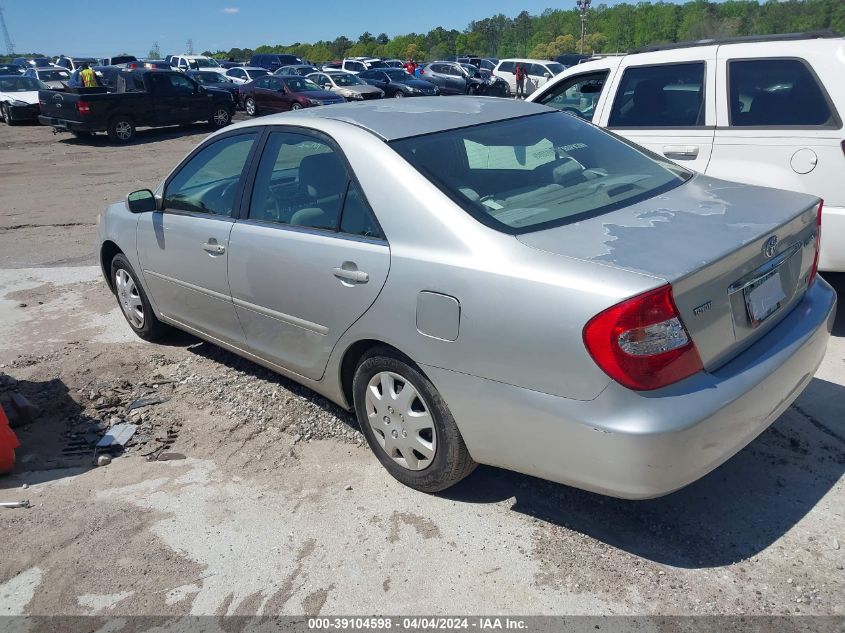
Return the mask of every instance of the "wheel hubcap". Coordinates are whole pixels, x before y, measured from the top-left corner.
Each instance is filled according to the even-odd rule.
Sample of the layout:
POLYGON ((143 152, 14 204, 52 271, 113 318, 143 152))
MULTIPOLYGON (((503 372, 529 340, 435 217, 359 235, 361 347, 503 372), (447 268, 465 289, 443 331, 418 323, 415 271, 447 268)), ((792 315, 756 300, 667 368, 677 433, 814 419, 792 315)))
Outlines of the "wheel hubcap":
POLYGON ((137 288, 132 278, 125 269, 118 269, 115 274, 115 286, 119 303, 127 319, 134 328, 139 329, 143 327, 144 323, 144 316, 143 305, 137 288))
POLYGON ((215 113, 214 117, 215 123, 219 126, 223 126, 227 124, 229 120, 229 115, 228 111, 224 109, 220 109, 215 113))
POLYGON ((247 100, 246 105, 246 109, 248 114, 253 115, 255 112, 255 103, 251 100, 247 100))
POLYGON ((410 470, 419 471, 428 467, 434 459, 437 447, 437 440, 434 422, 427 405, 417 390, 408 380, 393 372, 379 372, 368 383, 365 400, 368 422, 379 445, 392 460, 401 466, 410 470))
POLYGON ((130 138, 132 133, 131 125, 125 121, 119 121, 115 127, 115 131, 118 137, 123 140, 126 140, 130 138))

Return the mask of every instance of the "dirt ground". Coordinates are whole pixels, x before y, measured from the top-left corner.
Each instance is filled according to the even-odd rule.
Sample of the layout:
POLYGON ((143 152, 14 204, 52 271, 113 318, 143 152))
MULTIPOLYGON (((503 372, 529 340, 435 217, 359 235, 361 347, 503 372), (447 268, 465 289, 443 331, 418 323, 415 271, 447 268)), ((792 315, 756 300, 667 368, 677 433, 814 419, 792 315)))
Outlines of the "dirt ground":
MULTIPOLYGON (((0 395, 18 389, 39 408, 37 419, 18 431, 22 444, 15 473, 0 478, 0 501, 30 500, 30 509, 0 509, 0 615, 67 615, 442 614, 845 615, 845 318, 840 315, 822 367, 799 401, 744 451, 704 479, 670 496, 642 503, 616 500, 484 466, 456 488, 434 497, 411 491, 390 478, 368 451, 353 417, 298 385, 187 335, 158 346, 134 338, 102 281, 92 254, 96 217, 105 204, 137 188, 154 186, 208 131, 202 127, 142 132, 132 147, 110 147, 103 138, 84 143, 37 126, 0 127, 0 395), (93 467, 89 438, 120 421, 138 423, 137 443, 107 466, 93 467), (161 401, 128 410, 140 397, 161 401)), ((829 277, 842 293, 845 278, 829 277)))

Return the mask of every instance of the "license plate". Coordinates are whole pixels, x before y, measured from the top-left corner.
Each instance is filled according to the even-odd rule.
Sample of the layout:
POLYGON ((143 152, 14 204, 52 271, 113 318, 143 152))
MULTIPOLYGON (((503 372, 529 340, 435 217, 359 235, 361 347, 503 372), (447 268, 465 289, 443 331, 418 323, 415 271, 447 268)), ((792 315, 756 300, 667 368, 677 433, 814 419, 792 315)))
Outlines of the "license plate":
POLYGON ((743 289, 745 302, 752 327, 756 327, 779 309, 786 298, 779 270, 775 270, 743 289))

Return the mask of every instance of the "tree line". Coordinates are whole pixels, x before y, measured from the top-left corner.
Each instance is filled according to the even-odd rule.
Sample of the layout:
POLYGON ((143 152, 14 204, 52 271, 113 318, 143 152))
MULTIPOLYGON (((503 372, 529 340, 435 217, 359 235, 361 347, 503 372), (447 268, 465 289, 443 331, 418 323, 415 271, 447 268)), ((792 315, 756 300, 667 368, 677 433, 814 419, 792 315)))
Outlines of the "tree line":
MULTIPOLYGON (((695 0, 681 5, 659 2, 622 3, 612 6, 600 3, 587 11, 587 34, 584 44, 584 53, 607 53, 626 52, 648 45, 718 37, 828 30, 845 33, 845 0, 769 0, 763 3, 753 0, 729 0, 718 3, 705 0, 695 0)), ((538 16, 523 11, 513 18, 500 14, 470 23, 463 31, 438 27, 426 33, 411 33, 390 37, 386 34, 363 33, 355 41, 343 35, 331 41, 322 40, 314 43, 266 44, 253 49, 234 48, 228 51, 204 52, 218 58, 248 59, 255 53, 278 53, 293 54, 312 61, 323 61, 352 56, 367 56, 427 60, 470 54, 485 57, 513 57, 552 58, 560 54, 580 51, 581 18, 578 9, 548 9, 538 16)))

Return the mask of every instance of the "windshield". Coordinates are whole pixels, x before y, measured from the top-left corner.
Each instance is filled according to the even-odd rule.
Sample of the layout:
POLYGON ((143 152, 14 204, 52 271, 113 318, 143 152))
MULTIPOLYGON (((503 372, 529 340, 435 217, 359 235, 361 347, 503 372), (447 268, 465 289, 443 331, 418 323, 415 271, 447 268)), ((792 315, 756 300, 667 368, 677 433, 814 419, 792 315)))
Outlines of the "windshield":
POLYGON ((365 83, 364 81, 360 79, 356 76, 351 74, 343 74, 338 73, 336 74, 330 75, 334 82, 338 86, 344 86, 361 85, 365 83))
POLYGON ((394 141, 391 146, 433 183, 479 221, 507 233, 520 233, 547 228, 633 204, 680 185, 691 177, 691 172, 616 138, 570 115, 555 112, 513 119, 394 141))
POLYGON ((404 82, 414 78, 414 77, 404 70, 395 69, 386 71, 386 73, 389 77, 391 81, 404 82))
POLYGON ((479 77, 479 72, 478 68, 472 65, 468 64, 460 64, 463 69, 467 72, 470 77, 479 77))
POLYGON ((384 68, 389 67, 385 63, 379 60, 375 60, 377 61, 372 61, 366 62, 366 66, 369 68, 384 68))
POLYGON ((199 68, 220 67, 216 60, 212 59, 199 59, 188 59, 190 66, 195 66, 199 68))
POLYGON ((312 81, 303 77, 301 78, 294 78, 286 79, 285 82, 289 89, 294 92, 313 91, 321 91, 320 87, 312 81))
POLYGON ((132 56, 119 56, 115 57, 112 57, 110 61, 112 65, 124 64, 137 61, 136 57, 132 56))
POLYGON ((67 81, 70 77, 70 73, 65 70, 43 70, 38 72, 39 79, 43 81, 67 81))
POLYGON ((230 79, 216 72, 199 72, 194 77, 200 84, 208 84, 231 83, 230 79))
POLYGON ((0 92, 14 93, 15 92, 25 92, 36 91, 40 89, 45 89, 48 87, 41 82, 31 77, 22 77, 0 77, 0 92))
POLYGON ((251 70, 245 71, 250 78, 256 78, 262 76, 269 75, 273 74, 269 70, 263 69, 255 69, 251 70))
POLYGON ((560 74, 564 70, 564 66, 560 64, 555 62, 545 64, 549 71, 554 75, 560 74))

